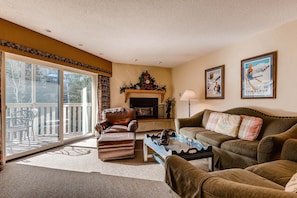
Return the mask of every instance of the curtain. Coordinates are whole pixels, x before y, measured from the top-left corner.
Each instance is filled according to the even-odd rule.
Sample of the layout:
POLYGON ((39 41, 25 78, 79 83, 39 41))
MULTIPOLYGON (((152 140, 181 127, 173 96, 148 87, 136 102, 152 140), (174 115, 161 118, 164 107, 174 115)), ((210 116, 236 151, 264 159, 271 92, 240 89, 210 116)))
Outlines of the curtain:
POLYGON ((97 99, 98 103, 98 120, 100 120, 102 119, 102 115, 101 112, 105 109, 111 108, 110 107, 110 77, 99 75, 98 76, 98 92, 97 90, 98 95, 97 99))
MULTIPOLYGON (((3 154, 4 150, 4 146, 3 142, 4 143, 3 139, 4 135, 3 137, 2 126, 2 117, 1 104, 2 106, 1 101, 1 77, 0 78, 0 172, 3 168, 4 164, 3 154)), ((0 50, 0 76, 1 76, 2 62, 2 57, 3 59, 2 54, 3 54, 0 50)))

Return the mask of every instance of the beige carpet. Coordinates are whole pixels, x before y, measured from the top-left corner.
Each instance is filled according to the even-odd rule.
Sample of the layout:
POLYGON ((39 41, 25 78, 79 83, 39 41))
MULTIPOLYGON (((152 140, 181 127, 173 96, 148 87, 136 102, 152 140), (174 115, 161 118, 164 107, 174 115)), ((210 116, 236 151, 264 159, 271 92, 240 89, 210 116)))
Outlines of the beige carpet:
POLYGON ((7 163, 3 171, 0 171, 0 197, 3 198, 152 198, 172 198, 174 194, 164 182, 131 178, 106 175, 94 172, 90 173, 60 170, 55 169, 32 166, 16 164, 17 163, 7 163))
MULTIPOLYGON (((100 173, 104 175, 109 175, 149 180, 160 181, 164 181, 164 177, 165 173, 164 167, 157 163, 152 159, 145 163, 143 161, 142 144, 142 140, 137 140, 135 153, 136 155, 135 159, 127 159, 104 162, 98 159, 98 152, 96 148, 96 138, 90 138, 79 142, 45 152, 35 156, 24 159, 16 163, 18 164, 34 166, 43 167, 54 169, 66 170, 73 171, 90 173, 91 172, 96 172, 100 173)), ((196 160, 190 162, 201 168, 207 171, 207 160, 196 160)))

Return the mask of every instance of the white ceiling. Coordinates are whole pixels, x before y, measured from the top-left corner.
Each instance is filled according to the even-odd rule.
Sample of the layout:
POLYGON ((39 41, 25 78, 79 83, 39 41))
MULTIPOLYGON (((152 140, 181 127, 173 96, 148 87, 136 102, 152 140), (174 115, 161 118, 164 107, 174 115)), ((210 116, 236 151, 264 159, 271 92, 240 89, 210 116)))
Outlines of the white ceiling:
POLYGON ((113 62, 151 66, 173 67, 236 42, 252 36, 258 33, 275 28, 283 24, 297 19, 297 0, 0 0, 0 17, 76 47, 113 62))

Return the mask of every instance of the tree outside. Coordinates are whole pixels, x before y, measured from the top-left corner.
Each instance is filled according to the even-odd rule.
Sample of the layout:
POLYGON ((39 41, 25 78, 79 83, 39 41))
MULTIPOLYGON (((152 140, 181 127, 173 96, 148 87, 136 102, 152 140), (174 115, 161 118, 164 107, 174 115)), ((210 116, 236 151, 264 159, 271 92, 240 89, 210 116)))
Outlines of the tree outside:
MULTIPOLYGON (((36 103, 56 103, 59 101, 60 77, 60 72, 58 69, 46 67, 11 59, 6 59, 6 103, 31 103, 34 101, 33 94, 33 90, 35 86, 36 92, 36 103)), ((91 102, 91 95, 92 77, 69 72, 64 72, 64 103, 82 103, 82 89, 86 87, 87 93, 87 102, 91 102)))

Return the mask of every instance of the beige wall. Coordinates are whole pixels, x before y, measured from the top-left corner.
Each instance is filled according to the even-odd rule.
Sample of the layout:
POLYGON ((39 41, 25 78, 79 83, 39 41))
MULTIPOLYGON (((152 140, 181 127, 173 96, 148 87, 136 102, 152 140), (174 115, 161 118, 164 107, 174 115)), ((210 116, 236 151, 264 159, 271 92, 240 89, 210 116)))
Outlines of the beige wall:
POLYGON ((273 115, 297 115, 297 20, 270 31, 259 34, 228 47, 192 61, 186 64, 173 68, 172 72, 173 86, 173 97, 177 98, 176 111, 176 117, 188 117, 188 108, 187 103, 179 101, 180 95, 185 89, 194 89, 200 96, 200 100, 196 102, 192 102, 191 109, 191 115, 206 108, 217 110, 225 110, 229 108, 241 106, 251 107, 273 115), (277 80, 277 86, 276 99, 241 99, 240 72, 241 60, 273 51, 278 51, 277 80), (205 85, 204 79, 205 69, 225 64, 225 99, 204 99, 205 85))
MULTIPOLYGON (((129 65, 125 64, 113 63, 112 68, 113 74, 110 80, 111 88, 111 107, 129 107, 129 99, 125 104, 125 97, 124 93, 120 94, 120 87, 123 87, 125 85, 130 85, 130 83, 135 84, 139 82, 139 78, 143 72, 147 70, 155 80, 155 84, 162 86, 166 85, 166 93, 164 98, 164 102, 167 98, 172 96, 172 89, 171 70, 170 68, 154 67, 149 66, 129 65)), ((144 94, 131 94, 132 97, 158 97, 160 102, 161 99, 159 95, 149 94, 150 95, 144 94)))

